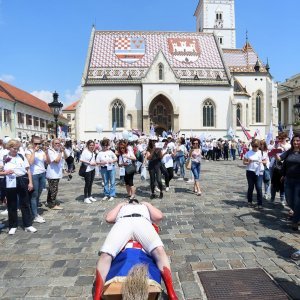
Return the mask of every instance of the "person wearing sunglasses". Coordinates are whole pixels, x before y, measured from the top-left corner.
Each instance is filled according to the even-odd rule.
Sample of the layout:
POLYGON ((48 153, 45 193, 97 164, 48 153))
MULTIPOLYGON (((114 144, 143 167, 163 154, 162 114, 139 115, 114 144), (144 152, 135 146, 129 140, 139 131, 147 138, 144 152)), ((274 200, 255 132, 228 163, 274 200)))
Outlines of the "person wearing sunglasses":
POLYGON ((258 209, 262 209, 262 184, 263 178, 264 166, 267 162, 263 157, 263 153, 259 150, 260 140, 254 139, 251 143, 252 149, 248 151, 245 155, 243 160, 243 164, 247 166, 246 169, 246 176, 248 184, 247 198, 248 200, 248 206, 251 207, 253 206, 252 202, 254 186, 257 193, 257 205, 258 209))
POLYGON ((32 193, 30 194, 31 202, 31 209, 33 220, 33 222, 41 223, 45 223, 45 219, 38 214, 38 209, 40 200, 40 196, 46 184, 46 171, 45 167, 46 155, 42 148, 42 142, 40 137, 34 136, 32 138, 32 147, 27 149, 25 155, 30 165, 30 170, 32 175, 33 189, 32 193))
POLYGON ((51 147, 49 147, 47 154, 47 158, 48 164, 46 173, 46 177, 48 181, 48 188, 47 203, 49 208, 55 210, 60 210, 64 209, 60 206, 60 201, 57 201, 58 186, 59 182, 62 177, 62 173, 63 169, 65 155, 64 150, 65 150, 58 138, 52 139, 51 147))
POLYGON ((197 196, 201 196, 202 192, 201 191, 199 179, 200 179, 201 162, 202 156, 202 151, 200 145, 200 140, 195 138, 193 138, 192 141, 192 148, 189 153, 189 157, 191 160, 191 170, 193 174, 194 178, 194 192, 195 192, 197 196))
POLYGON ((9 153, 3 157, 3 169, 0 173, 0 175, 5 175, 6 187, 6 195, 8 211, 9 235, 15 235, 18 225, 18 216, 17 209, 19 200, 19 205, 22 215, 23 224, 25 231, 33 233, 37 231, 32 225, 30 206, 29 192, 33 190, 32 178, 28 162, 25 156, 18 153, 21 145, 19 141, 12 139, 5 145, 9 153))
POLYGON ((127 198, 132 199, 130 200, 135 199, 135 195, 136 189, 133 183, 133 180, 135 172, 134 171, 127 173, 125 168, 132 165, 135 170, 135 166, 134 162, 136 161, 136 157, 134 154, 134 150, 133 152, 132 147, 128 147, 127 143, 124 141, 120 141, 118 147, 117 155, 118 157, 118 164, 120 168, 120 173, 123 171, 126 188, 127 194, 127 198))

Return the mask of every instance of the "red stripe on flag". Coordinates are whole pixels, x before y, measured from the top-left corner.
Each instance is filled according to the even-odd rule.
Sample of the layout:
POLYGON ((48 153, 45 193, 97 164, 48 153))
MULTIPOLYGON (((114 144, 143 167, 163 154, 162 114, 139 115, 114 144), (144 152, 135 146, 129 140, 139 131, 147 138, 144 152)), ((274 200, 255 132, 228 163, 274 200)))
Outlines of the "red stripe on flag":
POLYGON ((241 122, 238 117, 237 119, 241 127, 243 132, 246 136, 248 140, 251 140, 252 138, 250 134, 241 123, 241 122))

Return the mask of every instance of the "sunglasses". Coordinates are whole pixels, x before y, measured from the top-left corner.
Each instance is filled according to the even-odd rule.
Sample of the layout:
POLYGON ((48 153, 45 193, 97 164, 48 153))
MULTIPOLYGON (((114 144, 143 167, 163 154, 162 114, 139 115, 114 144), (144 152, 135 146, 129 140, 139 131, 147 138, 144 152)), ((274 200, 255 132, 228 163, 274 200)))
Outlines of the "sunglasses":
POLYGON ((34 143, 34 145, 41 145, 41 143, 34 143))

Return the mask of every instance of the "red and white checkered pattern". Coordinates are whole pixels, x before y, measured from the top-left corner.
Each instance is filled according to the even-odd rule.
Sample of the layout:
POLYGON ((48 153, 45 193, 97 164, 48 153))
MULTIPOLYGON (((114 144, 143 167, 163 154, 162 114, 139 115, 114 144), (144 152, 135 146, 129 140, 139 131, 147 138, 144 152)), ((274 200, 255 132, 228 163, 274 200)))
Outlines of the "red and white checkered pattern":
POLYGON ((120 38, 115 41, 115 49, 123 50, 127 50, 130 49, 130 41, 129 39, 125 37, 126 38, 122 37, 124 38, 120 38))

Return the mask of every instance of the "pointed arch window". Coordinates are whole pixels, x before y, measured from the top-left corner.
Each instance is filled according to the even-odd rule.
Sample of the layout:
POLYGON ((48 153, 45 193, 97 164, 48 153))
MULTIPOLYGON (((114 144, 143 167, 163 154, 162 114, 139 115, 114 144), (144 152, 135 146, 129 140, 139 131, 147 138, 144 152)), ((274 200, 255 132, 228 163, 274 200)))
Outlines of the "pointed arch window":
POLYGON ((258 123, 262 122, 262 96, 260 92, 258 92, 256 96, 256 123, 258 123))
POLYGON ((206 100, 203 105, 203 127, 213 127, 215 126, 214 117, 214 106, 212 101, 210 100, 206 100))
POLYGON ((237 116, 236 121, 236 126, 240 126, 240 122, 238 121, 239 119, 242 123, 242 106, 239 102, 239 104, 237 104, 236 113, 236 118, 237 116))
POLYGON ((116 127, 124 127, 124 107, 123 103, 119 100, 117 100, 113 103, 112 110, 112 127, 114 124, 115 121, 116 123, 116 127))
POLYGON ((163 80, 164 71, 163 73, 164 69, 164 68, 163 64, 159 64, 158 69, 159 76, 159 80, 163 80))

